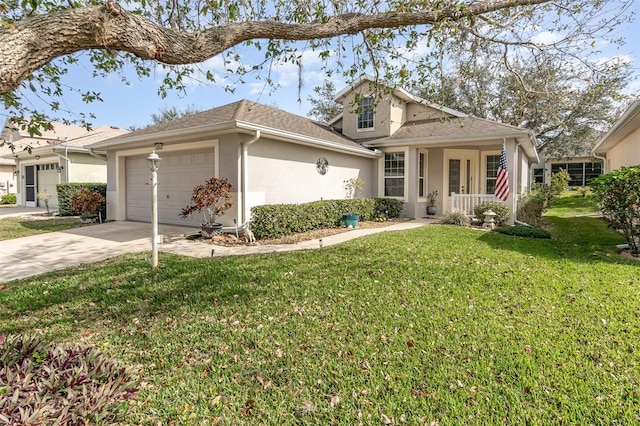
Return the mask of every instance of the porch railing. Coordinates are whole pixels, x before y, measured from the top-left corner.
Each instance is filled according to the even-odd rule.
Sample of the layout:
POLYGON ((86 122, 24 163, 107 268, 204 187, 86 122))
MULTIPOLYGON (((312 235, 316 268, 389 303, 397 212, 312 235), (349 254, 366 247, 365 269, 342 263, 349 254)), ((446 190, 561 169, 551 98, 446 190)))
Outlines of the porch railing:
POLYGON ((450 197, 450 210, 459 210, 464 211, 467 215, 471 217, 475 217, 474 211, 474 207, 479 204, 488 201, 499 201, 495 195, 491 194, 457 194, 453 192, 450 197))

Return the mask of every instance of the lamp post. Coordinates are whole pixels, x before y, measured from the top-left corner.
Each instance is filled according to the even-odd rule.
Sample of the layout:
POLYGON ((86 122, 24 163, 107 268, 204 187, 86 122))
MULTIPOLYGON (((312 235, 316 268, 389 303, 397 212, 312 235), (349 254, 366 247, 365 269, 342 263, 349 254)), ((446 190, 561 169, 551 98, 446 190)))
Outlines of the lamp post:
POLYGON ((158 265, 158 225, 157 202, 157 173, 161 159, 154 150, 147 158, 148 163, 152 174, 152 268, 156 268, 158 265))

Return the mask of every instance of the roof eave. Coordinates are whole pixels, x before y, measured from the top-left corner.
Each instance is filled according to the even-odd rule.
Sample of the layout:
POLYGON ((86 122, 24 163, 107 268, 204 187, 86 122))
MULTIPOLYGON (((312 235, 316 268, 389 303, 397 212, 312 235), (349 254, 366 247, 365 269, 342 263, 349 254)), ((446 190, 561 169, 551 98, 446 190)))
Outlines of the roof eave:
POLYGON ((381 156, 380 152, 376 150, 371 150, 365 147, 358 147, 340 144, 340 143, 329 141, 323 139, 306 136, 273 128, 267 126, 257 125, 252 123, 239 121, 237 124, 238 128, 255 131, 259 130, 263 135, 268 135, 275 139, 296 144, 316 147, 320 147, 333 151, 354 154, 360 156, 372 158, 377 158, 381 156))
POLYGON ((625 112, 622 116, 613 126, 596 144, 592 149, 593 155, 601 155, 606 154, 607 151, 618 143, 634 130, 640 127, 640 100, 634 102, 625 112))
POLYGON ((139 135, 133 135, 114 141, 113 138, 87 145, 88 148, 97 149, 115 149, 125 145, 129 146, 146 143, 165 142, 169 141, 174 142, 181 142, 181 141, 204 135, 218 134, 236 128, 235 121, 228 121, 226 122, 218 123, 211 125, 198 126, 173 130, 163 131, 154 133, 139 135))
POLYGON ((514 138, 519 141, 531 161, 540 162, 538 153, 535 147, 535 136, 528 132, 499 132, 501 133, 482 134, 453 136, 445 136, 426 138, 409 138, 394 140, 375 140, 363 143, 364 147, 379 148, 406 146, 418 146, 427 144, 431 147, 446 147, 454 145, 462 145, 466 143, 500 139, 514 138))

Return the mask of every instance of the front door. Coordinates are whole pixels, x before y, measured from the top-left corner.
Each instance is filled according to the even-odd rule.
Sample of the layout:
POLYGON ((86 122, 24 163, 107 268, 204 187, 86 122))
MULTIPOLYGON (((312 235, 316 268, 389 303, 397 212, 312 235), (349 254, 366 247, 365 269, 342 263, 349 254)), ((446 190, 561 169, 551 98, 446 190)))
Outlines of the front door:
POLYGON ((37 207, 36 181, 36 166, 31 165, 29 166, 25 166, 25 207, 37 207))
POLYGON ((461 194, 472 194, 477 192, 475 176, 477 152, 466 150, 445 150, 445 173, 446 178, 445 211, 450 210, 450 197, 452 193, 461 194))

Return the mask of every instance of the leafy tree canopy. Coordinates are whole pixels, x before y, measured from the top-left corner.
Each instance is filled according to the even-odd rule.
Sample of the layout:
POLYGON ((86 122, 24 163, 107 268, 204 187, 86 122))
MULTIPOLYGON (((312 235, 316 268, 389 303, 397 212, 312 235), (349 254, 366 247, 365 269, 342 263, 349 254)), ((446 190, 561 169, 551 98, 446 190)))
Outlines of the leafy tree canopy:
POLYGON ((533 130, 539 143, 538 149, 546 157, 560 158, 589 155, 591 147, 619 116, 626 103, 624 93, 630 74, 629 63, 620 58, 602 59, 583 57, 578 60, 573 56, 541 51, 523 57, 516 53, 510 54, 509 48, 503 46, 500 50, 488 45, 476 46, 476 54, 470 54, 471 48, 462 44, 447 48, 449 63, 434 73, 434 77, 420 91, 422 96, 466 113, 533 130))
POLYGON ((89 58, 95 77, 119 73, 126 82, 126 72, 132 69, 141 77, 148 77, 156 63, 163 64, 166 73, 158 90, 161 97, 169 90, 183 90, 189 78, 212 83, 216 77, 200 68, 201 62, 220 54, 231 72, 237 76, 235 84, 242 84, 252 72, 269 84, 275 84, 268 70, 278 60, 298 64, 302 81, 303 51, 313 50, 323 62, 326 74, 339 73, 347 82, 367 71, 386 81, 405 86, 410 79, 424 83, 436 69, 443 45, 481 42, 518 52, 522 58, 541 52, 570 55, 577 59, 589 54, 591 44, 605 36, 620 20, 632 18, 628 10, 633 0, 560 0, 553 2, 549 0, 389 0, 293 0, 285 2, 264 0, 201 1, 197 0, 129 0, 119 4, 113 1, 73 0, 68 2, 0 0, 0 101, 11 117, 10 124, 37 134, 40 126, 58 114, 69 116, 88 125, 92 115, 63 110, 63 97, 75 93, 86 102, 101 101, 101 93, 77 91, 64 77, 82 53, 89 58), (542 43, 535 39, 546 28, 553 28, 554 43, 542 43), (260 54, 262 59, 247 64, 239 49, 260 54), (34 107, 34 100, 44 100, 46 108, 34 107))

